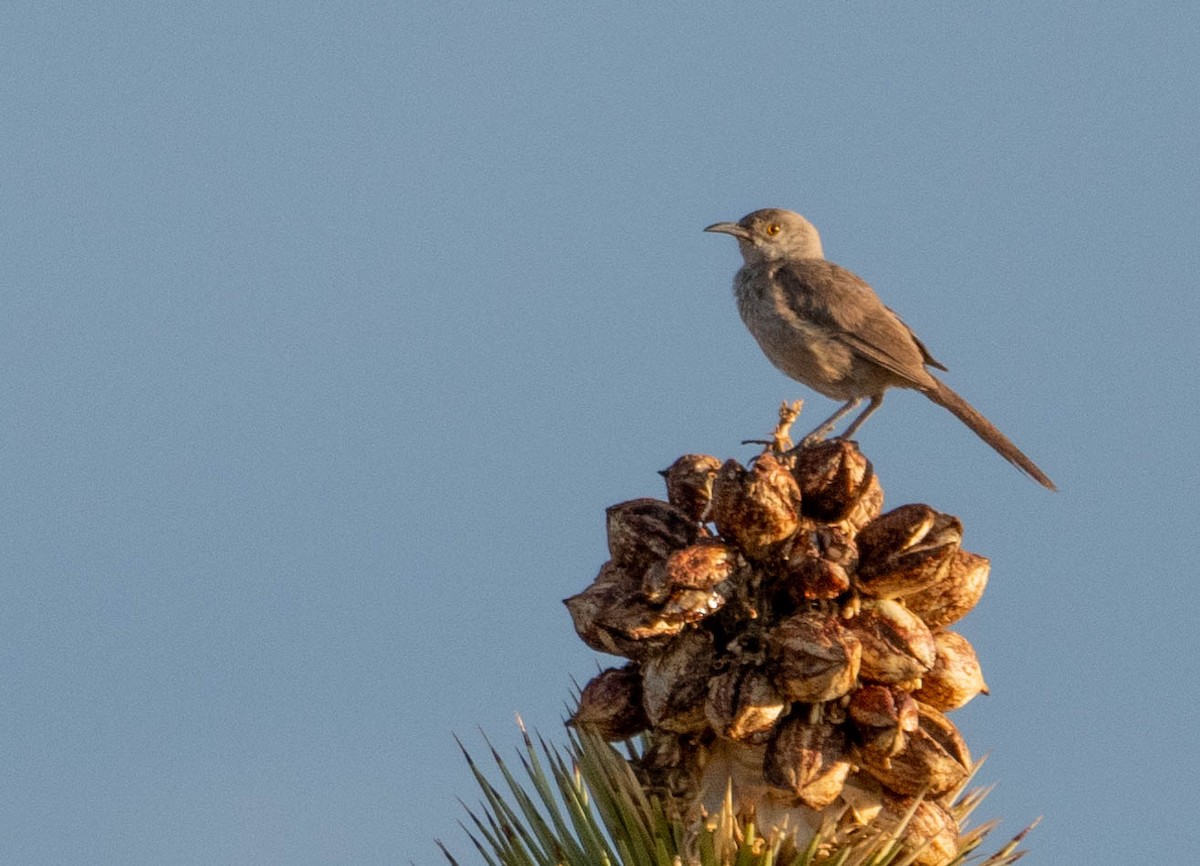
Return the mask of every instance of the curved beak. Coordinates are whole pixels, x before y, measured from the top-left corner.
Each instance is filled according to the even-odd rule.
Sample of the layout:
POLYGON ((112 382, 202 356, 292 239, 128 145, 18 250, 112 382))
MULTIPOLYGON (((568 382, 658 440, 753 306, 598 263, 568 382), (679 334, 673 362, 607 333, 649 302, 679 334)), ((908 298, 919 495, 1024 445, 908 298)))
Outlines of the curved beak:
POLYGON ((737 223, 731 222, 719 222, 706 227, 703 231, 729 234, 740 240, 749 240, 750 235, 747 229, 737 223))

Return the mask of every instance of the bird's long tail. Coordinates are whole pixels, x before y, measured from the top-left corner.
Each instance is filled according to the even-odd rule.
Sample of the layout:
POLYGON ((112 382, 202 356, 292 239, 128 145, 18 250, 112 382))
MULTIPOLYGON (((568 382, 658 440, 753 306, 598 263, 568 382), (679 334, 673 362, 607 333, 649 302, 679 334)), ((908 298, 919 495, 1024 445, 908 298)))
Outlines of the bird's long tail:
POLYGON ((935 378, 936 388, 923 390, 923 393, 936 403, 946 408, 1003 457, 1045 487, 1051 490, 1057 489, 1053 482, 1022 451, 985 417, 945 384, 935 378))

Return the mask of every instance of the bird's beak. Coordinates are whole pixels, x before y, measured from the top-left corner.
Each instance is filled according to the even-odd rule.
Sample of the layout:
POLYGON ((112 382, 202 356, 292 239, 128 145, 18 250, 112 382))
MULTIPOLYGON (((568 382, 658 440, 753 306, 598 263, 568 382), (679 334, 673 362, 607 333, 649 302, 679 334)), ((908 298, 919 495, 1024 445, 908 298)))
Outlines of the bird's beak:
POLYGON ((740 240, 749 240, 750 236, 748 231, 744 227, 737 223, 731 222, 719 222, 705 228, 703 231, 729 234, 740 240))

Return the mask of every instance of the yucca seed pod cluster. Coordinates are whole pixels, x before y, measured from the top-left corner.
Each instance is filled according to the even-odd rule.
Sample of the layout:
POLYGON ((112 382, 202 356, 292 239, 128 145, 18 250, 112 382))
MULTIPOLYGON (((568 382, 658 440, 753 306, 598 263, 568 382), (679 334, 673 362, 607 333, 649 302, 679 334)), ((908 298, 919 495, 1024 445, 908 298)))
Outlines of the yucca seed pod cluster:
POLYGON ((636 499, 607 509, 609 555, 590 587, 565 601, 578 634, 591 648, 627 659, 623 665, 603 671, 583 688, 572 724, 589 726, 612 741, 644 733, 647 745, 634 766, 644 784, 684 814, 715 813, 730 787, 737 809, 766 825, 814 829, 829 821, 875 827, 902 826, 918 864, 942 864, 952 859, 960 829, 949 807, 974 768, 966 744, 946 715, 986 689, 976 654, 966 638, 949 628, 977 603, 987 583, 989 560, 961 549, 963 527, 957 518, 920 503, 883 511, 883 491, 870 463, 852 442, 836 440, 787 451, 785 419, 772 445, 747 465, 703 455, 684 455, 666 471, 666 499, 636 499))

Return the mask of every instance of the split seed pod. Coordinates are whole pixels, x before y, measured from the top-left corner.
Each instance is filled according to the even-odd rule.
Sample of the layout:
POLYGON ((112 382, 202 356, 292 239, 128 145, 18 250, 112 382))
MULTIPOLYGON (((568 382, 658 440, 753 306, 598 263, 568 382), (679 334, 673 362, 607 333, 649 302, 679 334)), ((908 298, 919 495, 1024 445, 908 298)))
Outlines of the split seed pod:
POLYGON ((833 439, 799 450, 793 472, 802 493, 804 515, 826 523, 844 522, 859 529, 879 515, 883 501, 883 493, 870 461, 863 456, 855 443, 845 440, 833 439))
POLYGON ((946 577, 925 589, 905 597, 905 605, 920 616, 931 629, 938 629, 956 622, 973 609, 982 596, 987 584, 990 570, 990 562, 986 557, 960 550, 955 554, 946 577))
POLYGON ((848 715, 864 748, 889 757, 904 748, 908 736, 919 727, 920 716, 917 702, 911 694, 898 688, 881 685, 865 685, 852 694, 848 707, 848 715))
POLYGON ((775 683, 787 700, 814 703, 833 700, 849 693, 856 683, 862 658, 862 645, 855 635, 841 625, 836 617, 816 612, 804 612, 787 618, 768 635, 768 649, 774 663, 775 683))
POLYGON ((705 703, 715 655, 711 634, 698 630, 689 630, 680 636, 662 653, 642 662, 642 699, 647 718, 654 727, 677 733, 690 733, 706 731, 705 703))
POLYGON ((818 810, 831 805, 841 793, 851 768, 848 741, 843 727, 823 723, 811 724, 803 717, 793 717, 782 723, 769 744, 764 759, 763 773, 769 783, 793 794, 810 808, 818 810))
POLYGON ((962 524, 956 517, 940 513, 925 505, 914 504, 902 506, 879 517, 863 528, 856 538, 859 553, 858 584, 863 593, 882 598, 902 597, 925 588, 947 576, 962 539, 962 524))
POLYGON ((923 800, 918 803, 913 798, 884 795, 883 807, 877 821, 880 828, 894 831, 899 829, 903 819, 911 813, 911 817, 904 827, 901 838, 903 852, 908 855, 915 854, 914 866, 946 866, 958 856, 959 828, 955 817, 945 808, 932 800, 923 800))
POLYGON ((834 599, 848 591, 852 585, 850 574, 855 570, 857 559, 856 545, 848 534, 833 527, 820 527, 814 531, 797 536, 787 563, 787 577, 784 589, 796 607, 806 600, 834 599))
POLYGON ((974 648, 965 637, 953 631, 941 631, 934 634, 936 657, 933 668, 922 676, 922 686, 915 694, 920 701, 941 711, 955 710, 963 706, 979 693, 987 694, 987 689, 974 648))
POLYGON ((591 649, 624 656, 624 648, 601 623, 605 612, 612 608, 625 606, 637 594, 637 583, 626 570, 609 561, 604 564, 595 580, 582 592, 564 600, 578 635, 591 649))
POLYGON ((613 561, 632 570, 645 569, 655 561, 664 559, 672 552, 695 542, 700 533, 700 527, 685 512, 666 502, 644 497, 612 506, 606 510, 608 545, 613 561))
POLYGON ((738 666, 710 680, 705 710, 705 715, 711 727, 718 735, 732 740, 756 743, 766 742, 776 722, 784 713, 786 706, 783 698, 762 669, 738 666))
POLYGON ((672 592, 685 589, 709 591, 732 577, 737 567, 737 555, 730 547, 716 540, 706 540, 673 552, 666 559, 648 569, 643 579, 642 589, 647 598, 653 601, 665 600, 672 592))
POLYGON ((932 668, 936 658, 936 646, 931 632, 922 620, 899 602, 879 599, 863 603, 860 611, 849 624, 850 629, 862 643, 862 664, 860 674, 863 679, 881 683, 900 683, 917 679, 932 668))
POLYGON ((857 751, 856 762, 889 789, 899 794, 918 795, 924 793, 935 796, 950 790, 965 781, 971 770, 972 764, 966 745, 956 728, 944 715, 930 707, 919 705, 919 726, 908 735, 904 748, 890 755, 864 748, 857 751))
POLYGON ((697 522, 702 521, 711 498, 713 481, 721 465, 719 458, 708 455, 688 454, 680 457, 667 469, 660 472, 666 480, 668 501, 697 522))
POLYGON ((788 469, 775 456, 764 454, 759 456, 748 471, 732 459, 723 464, 714 481, 711 516, 721 536, 734 542, 749 559, 763 559, 779 544, 794 534, 800 524, 800 490, 788 469))
POLYGON ((578 706, 568 723, 580 727, 588 727, 607 740, 612 741, 628 739, 650 726, 642 706, 640 673, 635 665, 627 665, 622 668, 609 668, 594 677, 582 690, 578 706))

